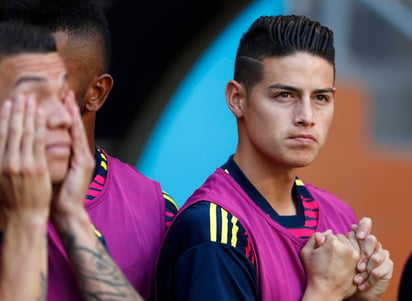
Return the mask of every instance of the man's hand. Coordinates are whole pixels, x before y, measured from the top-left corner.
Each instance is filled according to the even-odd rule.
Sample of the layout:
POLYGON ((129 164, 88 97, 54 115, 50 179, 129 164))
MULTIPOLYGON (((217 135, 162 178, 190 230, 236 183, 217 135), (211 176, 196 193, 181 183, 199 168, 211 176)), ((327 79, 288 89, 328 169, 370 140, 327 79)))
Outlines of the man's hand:
POLYGON ((51 184, 45 152, 45 138, 46 124, 44 115, 41 111, 36 109, 36 103, 34 97, 19 96, 12 101, 5 101, 0 112, 0 205, 3 215, 2 225, 4 233, 3 247, 0 276, 0 300, 45 300, 47 288, 47 245, 46 241, 47 229, 47 224, 51 199, 51 184))
POLYGON ((51 196, 51 184, 45 152, 45 118, 43 112, 36 109, 36 102, 33 96, 26 96, 18 95, 14 102, 8 101, 5 102, 1 111, 0 126, 0 192, 1 206, 7 218, 11 214, 16 214, 22 217, 29 217, 34 218, 39 217, 43 220, 48 218, 51 196))
POLYGON ((90 183, 95 164, 95 161, 88 146, 88 143, 84 127, 79 110, 74 98, 73 92, 69 91, 65 97, 64 102, 72 117, 73 123, 71 130, 72 144, 72 154, 68 172, 62 184, 55 190, 53 197, 53 206, 51 214, 53 222, 57 228, 63 227, 62 223, 66 217, 72 217, 84 213, 84 198, 90 183))
POLYGON ((356 273, 356 265, 359 260, 359 249, 355 243, 343 235, 333 235, 330 230, 323 233, 314 233, 303 248, 300 255, 304 265, 308 281, 305 293, 302 300, 312 300, 325 298, 325 300, 341 300, 355 293, 356 287, 353 281, 356 273))
POLYGON ((371 235, 372 222, 370 218, 362 218, 358 225, 353 225, 352 230, 347 236, 355 237, 360 247, 361 251, 360 261, 357 266, 358 273, 355 277, 354 282, 357 285, 358 289, 357 293, 351 298, 348 300, 359 300, 372 301, 379 300, 387 288, 393 273, 393 264, 388 251, 383 249, 381 244, 374 235, 371 235))

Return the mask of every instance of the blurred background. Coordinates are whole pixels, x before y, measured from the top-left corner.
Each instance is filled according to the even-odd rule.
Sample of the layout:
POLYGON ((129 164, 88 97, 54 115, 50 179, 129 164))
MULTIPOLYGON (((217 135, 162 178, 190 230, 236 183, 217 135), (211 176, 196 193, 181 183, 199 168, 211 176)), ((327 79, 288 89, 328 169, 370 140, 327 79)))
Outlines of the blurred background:
POLYGON ((395 300, 403 265, 412 249, 411 220, 412 200, 412 4, 411 0, 287 0, 255 1, 236 0, 220 1, 143 1, 99 0, 104 8, 112 31, 113 61, 111 72, 115 80, 115 88, 97 118, 97 143, 112 154, 135 166, 146 175, 161 182, 163 188, 173 196, 180 206, 203 181, 235 151, 237 134, 235 120, 226 105, 224 93, 226 82, 232 78, 235 53, 241 36, 255 19, 262 15, 293 14, 306 15, 333 29, 335 36, 337 79, 336 112, 328 143, 317 161, 309 167, 302 169, 299 175, 304 180, 330 191, 350 204, 359 217, 370 216, 374 222, 373 231, 390 253, 395 263, 395 273, 390 287, 383 300, 395 300))

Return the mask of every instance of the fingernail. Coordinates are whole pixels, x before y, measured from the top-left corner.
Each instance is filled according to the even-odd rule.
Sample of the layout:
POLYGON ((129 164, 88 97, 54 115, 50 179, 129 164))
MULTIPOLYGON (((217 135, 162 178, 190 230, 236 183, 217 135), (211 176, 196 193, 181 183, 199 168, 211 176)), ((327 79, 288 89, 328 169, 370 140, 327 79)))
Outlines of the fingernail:
POLYGON ((365 232, 364 231, 360 231, 358 234, 358 237, 361 239, 365 238, 365 232))
POLYGON ((362 262, 358 265, 358 270, 362 272, 364 271, 366 267, 366 263, 362 262))
POLYGON ((362 283, 363 279, 363 276, 361 274, 357 274, 354 279, 354 281, 358 284, 362 283))

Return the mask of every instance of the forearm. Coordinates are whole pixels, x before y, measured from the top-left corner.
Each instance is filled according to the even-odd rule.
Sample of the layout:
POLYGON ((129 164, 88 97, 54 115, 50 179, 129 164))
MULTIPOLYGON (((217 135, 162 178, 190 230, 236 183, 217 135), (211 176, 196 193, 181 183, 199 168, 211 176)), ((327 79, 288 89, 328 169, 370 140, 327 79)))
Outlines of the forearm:
POLYGON ((111 258, 106 249, 94 234, 91 227, 91 223, 86 213, 82 213, 70 218, 59 218, 57 222, 54 222, 76 273, 79 287, 83 296, 84 300, 103 300, 110 296, 111 300, 142 300, 138 294, 131 285, 120 269, 111 258))
POLYGON ((47 218, 14 216, 10 216, 4 234, 0 290, 0 300, 46 300, 47 282, 47 218))

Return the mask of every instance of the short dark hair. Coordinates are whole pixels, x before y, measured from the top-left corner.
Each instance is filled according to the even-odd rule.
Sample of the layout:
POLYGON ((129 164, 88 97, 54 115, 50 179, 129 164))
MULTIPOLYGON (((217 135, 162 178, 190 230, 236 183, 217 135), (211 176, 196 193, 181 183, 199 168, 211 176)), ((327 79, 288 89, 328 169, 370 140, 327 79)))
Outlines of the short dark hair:
POLYGON ((0 22, 0 60, 7 56, 29 53, 48 53, 57 52, 56 44, 53 36, 48 32, 38 27, 29 25, 14 21, 6 21, 4 22, 0 22))
POLYGON ((252 24, 247 32, 241 38, 236 57, 234 79, 243 84, 249 90, 262 79, 262 65, 260 64, 263 59, 270 57, 280 57, 294 54, 299 51, 305 52, 322 57, 330 63, 335 70, 335 51, 333 37, 333 32, 328 28, 304 16, 288 15, 281 15, 277 16, 263 16, 259 18, 252 24))
POLYGON ((101 45, 103 57, 103 68, 109 71, 111 60, 111 43, 109 26, 106 19, 103 9, 92 0, 0 0, 0 21, 5 20, 18 20, 25 23, 43 27, 52 32, 60 31, 64 31, 68 33, 70 37, 91 40, 101 40, 101 45))

